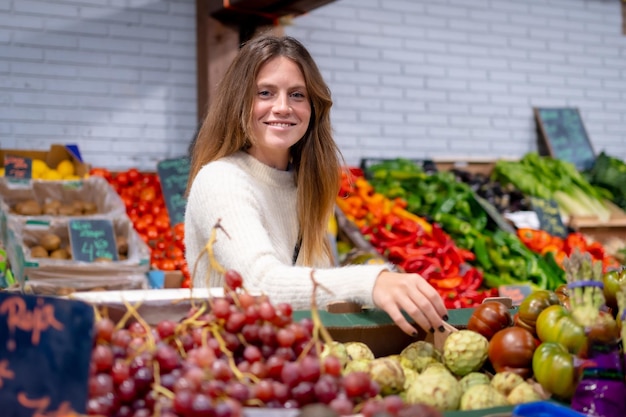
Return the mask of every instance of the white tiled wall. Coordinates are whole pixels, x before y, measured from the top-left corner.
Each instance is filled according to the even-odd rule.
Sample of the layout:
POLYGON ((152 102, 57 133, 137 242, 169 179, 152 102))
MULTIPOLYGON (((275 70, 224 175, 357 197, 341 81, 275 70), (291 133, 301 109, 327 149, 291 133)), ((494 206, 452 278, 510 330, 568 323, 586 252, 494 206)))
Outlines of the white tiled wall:
POLYGON ((185 153, 197 126, 196 95, 195 2, 189 0, 0 0, 0 147, 5 148, 48 149, 51 143, 77 143, 85 160, 94 165, 120 169, 135 166, 154 170, 156 160, 185 153))
MULTIPOLYGON (((357 164, 361 157, 483 157, 518 156, 536 148, 537 137, 532 112, 533 106, 578 107, 596 151, 604 150, 626 160, 626 35, 622 34, 621 0, 337 0, 296 19, 284 31, 301 39, 311 50, 333 91, 333 120, 337 139, 348 162, 357 164)), ((153 170, 157 159, 183 154, 196 129, 195 4, 193 0, 0 0, 0 148, 46 148, 52 143, 77 143, 90 163, 113 168, 139 167, 153 170)))
POLYGON ((532 111, 533 106, 578 107, 596 152, 603 150, 626 160, 626 35, 622 34, 621 4, 619 0, 339 0, 292 21, 286 32, 302 40, 311 50, 331 87, 335 103, 333 117, 337 139, 348 161, 355 164, 363 157, 516 157, 537 148, 537 133, 532 111))

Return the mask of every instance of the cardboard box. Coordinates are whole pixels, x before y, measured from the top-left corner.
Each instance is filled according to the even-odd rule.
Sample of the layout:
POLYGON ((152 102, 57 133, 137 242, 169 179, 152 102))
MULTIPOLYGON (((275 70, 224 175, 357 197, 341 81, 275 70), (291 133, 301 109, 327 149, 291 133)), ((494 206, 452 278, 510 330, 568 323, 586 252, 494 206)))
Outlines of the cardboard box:
POLYGON ((50 168, 56 168, 59 163, 64 160, 69 160, 73 163, 76 175, 83 177, 84 175, 89 173, 91 166, 83 161, 73 146, 58 144, 53 144, 48 151, 40 150, 10 149, 0 149, 0 167, 4 167, 4 161, 5 155, 10 155, 26 157, 33 159, 39 159, 44 161, 50 168))
POLYGON ((124 236, 128 244, 128 254, 126 259, 112 262, 84 262, 73 260, 62 260, 46 258, 33 258, 29 249, 38 242, 39 237, 51 231, 61 238, 61 247, 69 247, 68 219, 56 219, 36 224, 29 223, 9 222, 7 252, 15 276, 24 292, 52 295, 63 295, 75 291, 109 290, 116 289, 143 288, 147 286, 146 274, 150 266, 150 248, 140 238, 127 215, 113 219, 107 219, 112 221, 115 236, 124 236))

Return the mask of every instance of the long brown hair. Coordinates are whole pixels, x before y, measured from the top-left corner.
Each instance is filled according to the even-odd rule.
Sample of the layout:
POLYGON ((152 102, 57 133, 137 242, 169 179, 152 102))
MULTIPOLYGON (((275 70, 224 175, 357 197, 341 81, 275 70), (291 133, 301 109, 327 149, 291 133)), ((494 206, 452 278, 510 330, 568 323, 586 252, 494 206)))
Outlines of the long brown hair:
POLYGON ((291 165, 295 171, 298 198, 297 207, 300 226, 301 254, 304 264, 313 266, 323 255, 330 259, 331 253, 327 235, 328 220, 333 211, 340 181, 341 153, 333 138, 330 120, 331 93, 311 55, 301 43, 292 37, 265 35, 250 40, 243 45, 218 86, 215 97, 196 138, 191 151, 191 164, 187 192, 200 169, 207 163, 232 154, 249 146, 251 142, 252 111, 256 89, 257 76, 262 65, 276 57, 282 56, 290 59, 298 65, 304 77, 312 112, 309 126, 303 138, 290 148, 291 165))

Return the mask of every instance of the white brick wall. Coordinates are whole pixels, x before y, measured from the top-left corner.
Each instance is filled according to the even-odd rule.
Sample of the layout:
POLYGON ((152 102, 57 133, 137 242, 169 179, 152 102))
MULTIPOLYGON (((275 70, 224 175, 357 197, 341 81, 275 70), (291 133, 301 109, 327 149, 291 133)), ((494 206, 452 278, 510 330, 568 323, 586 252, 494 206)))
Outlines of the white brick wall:
POLYGON ((123 169, 136 166, 142 169, 155 170, 157 160, 184 154, 197 126, 196 97, 195 1, 186 0, 0 0, 0 148, 47 149, 51 143, 77 143, 85 160, 96 166, 123 169))
POLYGON ((626 35, 621 35, 621 0, 338 0, 294 20, 285 33, 298 37, 309 47, 332 90, 334 99, 333 120, 337 139, 348 163, 358 163, 362 157, 517 157, 537 148, 537 133, 532 111, 533 106, 578 107, 595 150, 626 159, 626 35))
MULTIPOLYGON (((620 0, 338 0, 295 19, 285 32, 299 38, 310 48, 331 87, 334 96, 333 121, 337 139, 348 162, 357 164, 362 157, 516 157, 538 147, 532 106, 578 106, 595 149, 626 159, 626 35, 621 34, 620 0)), ((102 167, 154 169, 156 160, 184 153, 196 127, 195 8, 194 0, 0 0, 0 148, 46 148, 52 143, 78 143, 87 161, 102 167)))

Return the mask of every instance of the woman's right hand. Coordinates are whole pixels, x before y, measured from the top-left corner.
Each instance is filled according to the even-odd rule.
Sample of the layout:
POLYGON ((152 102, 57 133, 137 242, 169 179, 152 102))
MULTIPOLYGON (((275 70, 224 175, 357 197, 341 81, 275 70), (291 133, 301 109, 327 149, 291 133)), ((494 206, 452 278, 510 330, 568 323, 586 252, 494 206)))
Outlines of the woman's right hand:
POLYGON ((441 297, 435 289, 419 274, 394 272, 386 270, 380 273, 375 282, 372 295, 374 304, 388 313, 392 320, 406 333, 413 336, 417 335, 417 330, 410 324, 402 313, 404 310, 423 330, 431 332, 435 330, 444 331, 443 322, 447 317, 447 310, 441 297))

